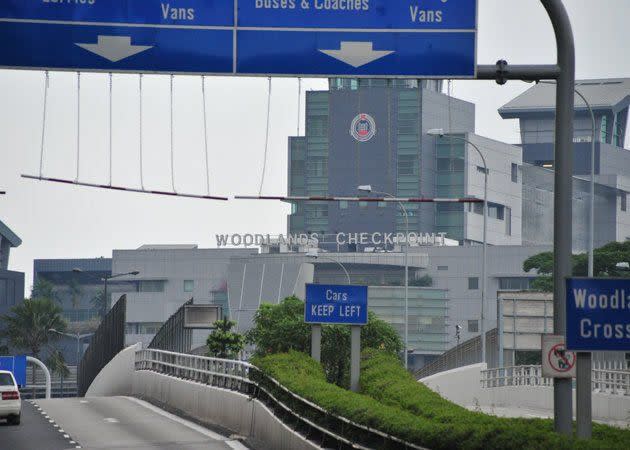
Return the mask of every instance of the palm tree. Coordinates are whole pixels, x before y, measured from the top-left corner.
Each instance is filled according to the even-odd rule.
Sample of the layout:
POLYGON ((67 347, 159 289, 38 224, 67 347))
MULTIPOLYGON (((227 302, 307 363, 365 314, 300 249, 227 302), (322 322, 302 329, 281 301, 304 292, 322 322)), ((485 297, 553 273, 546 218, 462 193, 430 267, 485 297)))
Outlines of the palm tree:
MULTIPOLYGON (((16 349, 28 349, 34 357, 39 359, 39 355, 43 347, 48 345, 51 341, 58 339, 57 333, 50 333, 50 328, 62 332, 66 330, 67 325, 61 314, 62 308, 49 298, 37 298, 35 299, 25 299, 24 302, 11 308, 11 315, 0 315, 0 320, 3 324, 3 334, 7 339, 10 346, 16 349)), ((35 384, 35 367, 32 374, 32 383, 35 384)), ((35 396, 35 388, 33 388, 33 399, 35 396)))
POLYGON ((32 299, 48 299, 59 302, 60 300, 57 292, 55 292, 55 285, 51 282, 44 278, 40 276, 37 280, 33 286, 31 295, 32 299))
POLYGON ((82 290, 79 284, 76 279, 73 278, 68 281, 67 285, 70 293, 72 305, 73 309, 78 309, 82 292, 82 290))
POLYGON ((51 328, 61 332, 65 331, 67 325, 61 314, 63 309, 49 298, 37 298, 35 299, 27 299, 22 303, 11 308, 11 314, 0 316, 0 320, 3 324, 3 335, 7 338, 9 345, 14 348, 28 350, 37 359, 43 347, 57 338, 57 334, 48 332, 51 328))
POLYGON ((91 304, 93 308, 97 310, 99 315, 101 318, 105 316, 107 309, 107 303, 104 290, 100 289, 94 296, 91 300, 91 304))

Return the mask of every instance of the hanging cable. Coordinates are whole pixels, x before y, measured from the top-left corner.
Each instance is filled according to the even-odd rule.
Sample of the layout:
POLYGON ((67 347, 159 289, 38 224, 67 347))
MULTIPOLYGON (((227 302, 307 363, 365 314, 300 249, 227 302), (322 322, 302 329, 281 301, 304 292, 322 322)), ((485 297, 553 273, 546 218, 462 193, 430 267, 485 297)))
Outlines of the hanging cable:
POLYGON ((109 186, 113 185, 112 184, 112 149, 113 145, 112 138, 113 120, 112 101, 112 73, 109 73, 109 186))
POLYGON ((143 101, 143 74, 139 74, 139 134, 140 172, 140 182, 142 190, 144 190, 143 173, 143 101))
POLYGON ((43 175, 43 162, 45 142, 46 121, 47 109, 47 103, 49 84, 49 73, 47 70, 45 73, 44 100, 43 105, 42 132, 41 135, 40 160, 39 169, 39 173, 40 179, 43 175))
POLYGON ((298 103, 297 110, 298 108, 297 121, 297 135, 295 136, 300 136, 300 131, 301 111, 301 100, 302 82, 302 78, 298 78, 298 100, 297 105, 298 103))
POLYGON ((80 72, 77 72, 77 137, 76 142, 77 152, 77 156, 76 173, 75 182, 78 182, 79 178, 80 168, 80 115, 81 117, 80 110, 80 83, 81 79, 80 76, 80 72))
POLYGON ((205 153, 206 173, 207 194, 210 195, 209 166, 208 144, 207 127, 207 118, 206 103, 205 80, 205 76, 202 75, 201 80, 202 93, 203 111, 204 135, 204 149, 205 153))
POLYGON ((171 174, 172 188, 173 192, 176 192, 175 186, 174 165, 174 141, 173 118, 173 87, 174 75, 170 75, 170 138, 171 160, 171 174))
POLYGON ((268 79, 268 90, 267 107, 266 130, 265 144, 263 165, 262 172, 261 180, 259 190, 259 195, 262 195, 262 193, 265 176, 267 161, 268 148, 270 125, 270 111, 271 103, 272 83, 271 76, 268 79))

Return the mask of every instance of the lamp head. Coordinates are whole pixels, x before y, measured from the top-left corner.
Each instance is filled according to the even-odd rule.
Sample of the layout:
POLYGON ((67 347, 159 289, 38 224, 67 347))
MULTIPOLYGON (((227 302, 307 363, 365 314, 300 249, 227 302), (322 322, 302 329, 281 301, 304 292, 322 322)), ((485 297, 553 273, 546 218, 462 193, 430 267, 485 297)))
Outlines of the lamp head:
POLYGON ((73 267, 72 272, 77 273, 83 273, 83 270, 79 268, 74 268, 73 267))
POLYGON ((357 188, 357 190, 362 192, 371 193, 372 191, 372 186, 370 185, 359 185, 357 188))
POLYGON ((306 257, 311 258, 317 258, 318 256, 318 252, 316 248, 309 248, 306 253, 306 257))
POLYGON ((434 129, 430 129, 427 131, 427 135, 431 136, 442 137, 445 135, 444 130, 440 128, 436 128, 434 129))
POLYGON ((138 276, 140 272, 138 271, 134 271, 130 272, 130 274, 136 276, 137 274, 138 276))

